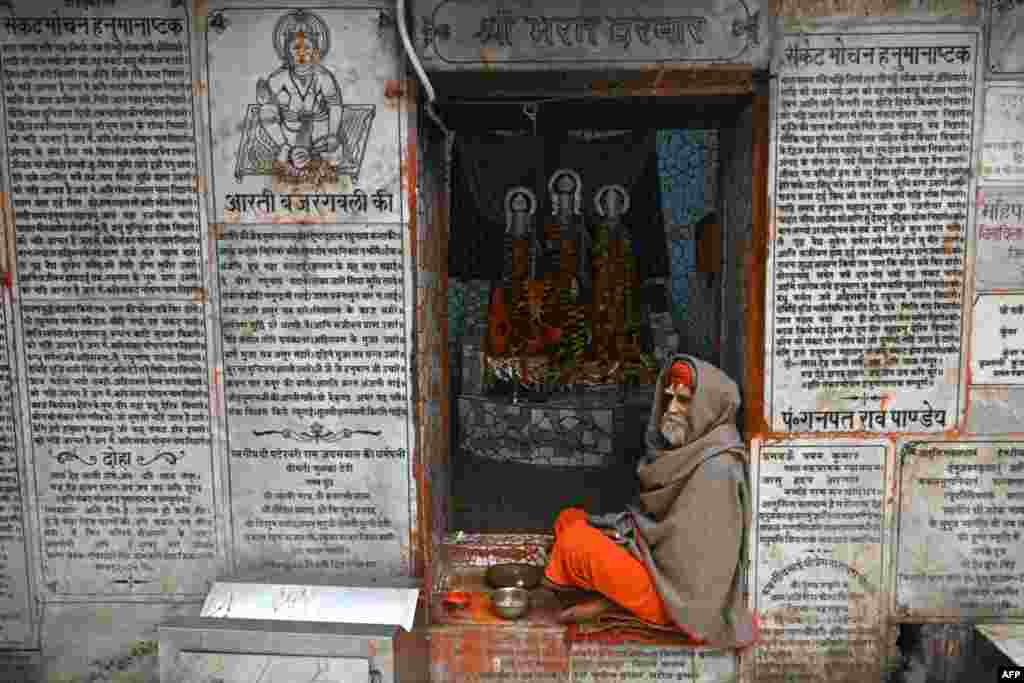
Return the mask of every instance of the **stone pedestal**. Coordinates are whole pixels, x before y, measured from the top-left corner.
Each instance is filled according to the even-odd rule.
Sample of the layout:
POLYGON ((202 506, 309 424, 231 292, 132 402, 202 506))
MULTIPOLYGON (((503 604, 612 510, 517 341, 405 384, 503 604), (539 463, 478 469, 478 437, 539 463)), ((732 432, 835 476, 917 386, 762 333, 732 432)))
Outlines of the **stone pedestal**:
POLYGON ((192 617, 176 619, 160 626, 160 679, 162 683, 247 683, 256 680, 266 683, 293 683, 300 680, 363 681, 370 683, 396 683, 393 640, 400 627, 325 623, 192 617))

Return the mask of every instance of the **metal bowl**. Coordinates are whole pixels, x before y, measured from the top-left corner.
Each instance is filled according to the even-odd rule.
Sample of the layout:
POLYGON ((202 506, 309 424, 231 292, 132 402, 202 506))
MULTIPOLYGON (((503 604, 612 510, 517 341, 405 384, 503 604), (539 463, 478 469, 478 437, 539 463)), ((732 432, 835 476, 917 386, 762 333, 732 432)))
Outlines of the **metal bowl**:
POLYGON ((491 591, 491 600, 494 611, 502 618, 512 620, 517 619, 525 615, 529 608, 529 592, 523 588, 515 587, 506 587, 491 591))
POLYGON ((531 590, 537 587, 540 583, 542 572, 541 567, 524 563, 505 563, 492 566, 486 571, 485 578, 488 585, 495 589, 509 587, 516 587, 531 590))

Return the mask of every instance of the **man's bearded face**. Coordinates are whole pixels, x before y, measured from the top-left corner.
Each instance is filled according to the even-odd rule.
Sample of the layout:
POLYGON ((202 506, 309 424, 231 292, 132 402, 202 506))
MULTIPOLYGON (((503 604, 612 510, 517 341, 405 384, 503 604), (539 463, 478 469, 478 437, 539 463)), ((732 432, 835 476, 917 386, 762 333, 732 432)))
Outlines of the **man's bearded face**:
POLYGON ((678 447, 684 445, 690 432, 688 417, 689 409, 693 394, 691 387, 685 384, 674 384, 665 390, 667 404, 661 420, 660 430, 665 439, 674 447, 678 447))

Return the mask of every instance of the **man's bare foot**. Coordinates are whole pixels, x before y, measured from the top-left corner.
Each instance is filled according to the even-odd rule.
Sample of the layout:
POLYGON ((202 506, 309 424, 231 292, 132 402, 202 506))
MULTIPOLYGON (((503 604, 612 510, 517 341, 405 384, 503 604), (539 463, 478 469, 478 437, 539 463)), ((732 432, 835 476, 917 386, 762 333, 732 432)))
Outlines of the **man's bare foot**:
POLYGON ((614 603, 602 597, 590 599, 582 603, 575 605, 564 610, 559 615, 559 622, 565 624, 576 623, 593 620, 602 614, 610 610, 614 607, 614 603))

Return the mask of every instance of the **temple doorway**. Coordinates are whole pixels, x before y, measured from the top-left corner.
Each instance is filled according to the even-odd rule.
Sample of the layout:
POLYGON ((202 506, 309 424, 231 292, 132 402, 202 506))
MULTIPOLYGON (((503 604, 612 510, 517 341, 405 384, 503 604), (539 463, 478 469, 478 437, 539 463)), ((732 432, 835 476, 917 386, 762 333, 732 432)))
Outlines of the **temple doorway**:
POLYGON ((483 100, 448 103, 441 110, 456 134, 450 169, 451 202, 448 252, 450 393, 450 533, 549 533, 559 510, 576 505, 593 512, 620 511, 636 494, 635 463, 642 453, 656 372, 668 353, 690 353, 720 366, 743 386, 744 315, 751 291, 745 260, 751 241, 753 178, 753 97, 749 95, 483 100))

